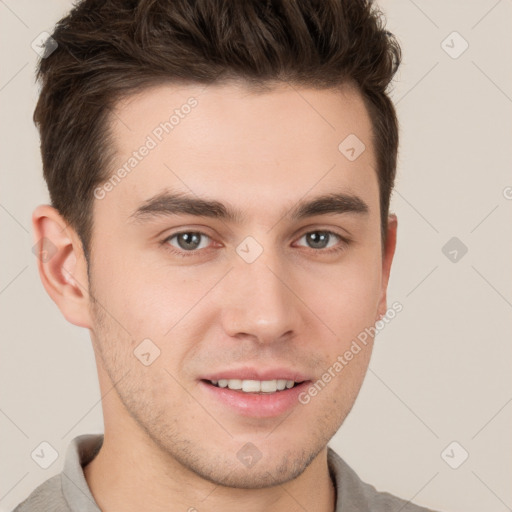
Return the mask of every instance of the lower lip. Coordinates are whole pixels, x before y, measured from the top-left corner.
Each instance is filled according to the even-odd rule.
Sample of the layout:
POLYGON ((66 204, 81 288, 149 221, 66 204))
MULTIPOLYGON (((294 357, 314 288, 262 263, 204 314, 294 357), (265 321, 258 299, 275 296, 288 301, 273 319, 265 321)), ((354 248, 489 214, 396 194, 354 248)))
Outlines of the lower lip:
POLYGON ((298 396, 308 387, 310 381, 305 381, 289 389, 272 393, 247 393, 240 391, 217 387, 204 381, 199 381, 202 388, 212 397, 230 408, 240 415, 251 417, 268 418, 278 416, 290 410, 299 404, 298 396))

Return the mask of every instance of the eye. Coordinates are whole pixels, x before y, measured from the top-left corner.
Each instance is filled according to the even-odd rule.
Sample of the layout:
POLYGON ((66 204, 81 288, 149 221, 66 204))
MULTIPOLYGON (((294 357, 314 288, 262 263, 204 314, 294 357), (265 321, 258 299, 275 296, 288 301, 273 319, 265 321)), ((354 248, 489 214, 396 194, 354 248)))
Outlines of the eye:
POLYGON ((208 243, 204 244, 201 243, 203 239, 212 240, 205 234, 200 232, 190 231, 173 234, 164 240, 163 242, 169 246, 171 251, 181 256, 186 256, 193 255, 195 252, 208 246, 208 243), (172 242, 175 241, 176 245, 172 242))
POLYGON ((310 248, 317 250, 317 252, 322 252, 327 253, 336 252, 345 249, 348 242, 347 240, 336 233, 326 230, 319 230, 315 231, 311 231, 303 235, 299 240, 305 239, 310 248), (345 242, 338 246, 337 247, 336 241, 345 242), (330 245, 331 241, 335 241, 330 245))

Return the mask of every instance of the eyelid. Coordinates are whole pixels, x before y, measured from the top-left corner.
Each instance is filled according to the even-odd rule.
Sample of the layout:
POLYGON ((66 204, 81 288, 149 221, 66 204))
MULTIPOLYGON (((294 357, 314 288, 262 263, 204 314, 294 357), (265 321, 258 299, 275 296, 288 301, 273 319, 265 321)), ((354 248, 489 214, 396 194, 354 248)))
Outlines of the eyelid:
POLYGON ((329 232, 349 241, 351 240, 352 234, 345 228, 341 226, 331 225, 322 225, 321 222, 317 222, 302 227, 296 232, 298 233, 306 234, 310 232, 320 231, 325 232, 329 232))

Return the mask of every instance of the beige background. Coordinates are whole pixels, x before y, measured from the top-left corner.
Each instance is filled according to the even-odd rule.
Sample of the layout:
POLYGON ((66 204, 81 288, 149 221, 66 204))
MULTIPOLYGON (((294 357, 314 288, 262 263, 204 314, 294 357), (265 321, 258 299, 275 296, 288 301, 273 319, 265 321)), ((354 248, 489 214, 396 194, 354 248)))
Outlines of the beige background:
MULTIPOLYGON (((367 378, 351 415, 331 443, 363 479, 379 488, 438 510, 468 512, 512 511, 512 435, 511 339, 512 185, 512 1, 382 0, 380 4, 388 18, 388 27, 401 41, 405 58, 393 93, 401 123, 401 144, 397 185, 391 208, 399 217, 399 240, 388 300, 402 302, 404 309, 379 335, 367 378), (454 235, 468 247, 468 252, 454 264, 441 249, 454 235), (464 448, 470 456, 458 469, 450 468, 440 454, 453 440, 459 443, 448 460, 457 462, 464 448), (447 54, 460 51, 463 41, 457 35, 446 38, 455 30, 470 46, 456 59, 447 54)), ((0 0, 2 63, 0 74, 1 150, 0 224, 3 246, 0 256, 1 357, 0 438, 0 511, 8 511, 41 482, 61 470, 65 449, 72 438, 82 433, 102 432, 102 419, 99 393, 88 332, 67 323, 41 286, 32 249, 30 214, 36 204, 49 201, 42 177, 37 133, 31 119, 37 93, 33 78, 36 58, 30 42, 43 31, 48 31, 72 4, 67 0, 0 0), (44 471, 29 456, 42 441, 47 441, 61 454, 54 464, 44 471)))

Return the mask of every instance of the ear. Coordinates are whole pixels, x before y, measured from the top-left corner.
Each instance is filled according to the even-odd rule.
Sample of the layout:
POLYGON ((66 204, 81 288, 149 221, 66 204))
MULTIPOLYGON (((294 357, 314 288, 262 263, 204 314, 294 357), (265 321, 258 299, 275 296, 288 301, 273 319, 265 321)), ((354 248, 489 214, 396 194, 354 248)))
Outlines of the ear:
POLYGON ((48 294, 57 305, 64 316, 71 323, 81 327, 90 328, 92 324, 89 311, 89 287, 87 273, 87 264, 80 239, 76 233, 61 216, 56 209, 48 205, 39 205, 32 214, 32 223, 35 243, 34 250, 38 259, 38 269, 42 283, 48 294))
POLYGON ((397 233, 397 218, 395 214, 390 214, 388 217, 386 246, 383 248, 382 259, 382 276, 381 295, 378 307, 378 315, 377 320, 384 316, 387 310, 387 290, 393 258, 395 253, 397 233))

